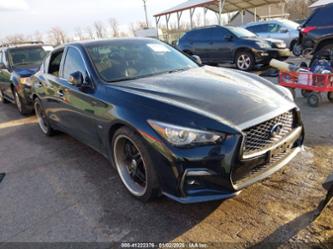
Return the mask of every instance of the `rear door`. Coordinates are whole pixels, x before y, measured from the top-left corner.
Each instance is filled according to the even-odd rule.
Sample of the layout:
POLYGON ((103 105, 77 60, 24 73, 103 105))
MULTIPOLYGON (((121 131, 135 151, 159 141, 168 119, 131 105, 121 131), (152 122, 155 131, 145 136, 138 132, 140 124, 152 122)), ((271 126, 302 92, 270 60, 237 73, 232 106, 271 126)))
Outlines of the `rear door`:
POLYGON ((189 40, 192 47, 192 50, 194 54, 200 56, 201 60, 205 63, 213 62, 211 61, 213 52, 214 54, 214 49, 216 49, 211 46, 211 30, 213 29, 208 28, 206 29, 200 29, 195 31, 194 30, 192 35, 189 40))
POLYGON ((234 38, 235 38, 229 31, 221 27, 211 28, 211 33, 209 37, 209 46, 211 47, 210 56, 210 57, 214 62, 219 63, 224 62, 228 62, 232 61, 232 57, 233 53, 232 53, 234 45, 234 38), (228 35, 233 38, 229 40, 225 40, 227 34, 228 35))

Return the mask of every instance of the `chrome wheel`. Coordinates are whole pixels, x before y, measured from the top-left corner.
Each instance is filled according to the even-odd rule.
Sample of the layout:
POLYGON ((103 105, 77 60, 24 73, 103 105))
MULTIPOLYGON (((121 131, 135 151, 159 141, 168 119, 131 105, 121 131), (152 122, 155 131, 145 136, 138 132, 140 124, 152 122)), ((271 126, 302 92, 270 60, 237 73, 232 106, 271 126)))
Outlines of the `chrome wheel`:
POLYGON ((119 135, 115 140, 113 145, 114 155, 114 159, 115 165, 122 181, 128 190, 134 195, 138 197, 142 196, 146 193, 147 189, 147 181, 146 166, 141 153, 138 148, 133 141, 128 137, 124 135, 119 135))
POLYGON ((17 107, 20 113, 21 111, 22 113, 22 105, 21 100, 17 92, 18 91, 14 91, 15 101, 17 107))
POLYGON ((245 54, 241 54, 238 58, 237 63, 237 67, 242 70, 248 70, 250 68, 251 64, 251 59, 249 55, 245 54))
POLYGON ((46 116, 40 104, 36 101, 34 105, 36 115, 40 128, 43 132, 43 133, 47 134, 49 130, 49 128, 46 121, 46 116))

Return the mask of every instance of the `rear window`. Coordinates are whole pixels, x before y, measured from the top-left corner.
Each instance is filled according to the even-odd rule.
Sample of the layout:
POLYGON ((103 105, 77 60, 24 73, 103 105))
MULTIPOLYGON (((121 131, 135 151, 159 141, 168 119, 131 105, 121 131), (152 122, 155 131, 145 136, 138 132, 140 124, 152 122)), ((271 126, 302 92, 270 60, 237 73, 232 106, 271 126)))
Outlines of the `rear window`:
POLYGON ((333 25, 333 14, 332 16, 333 10, 333 5, 332 5, 325 7, 315 10, 313 14, 305 24, 304 26, 320 26, 333 25))

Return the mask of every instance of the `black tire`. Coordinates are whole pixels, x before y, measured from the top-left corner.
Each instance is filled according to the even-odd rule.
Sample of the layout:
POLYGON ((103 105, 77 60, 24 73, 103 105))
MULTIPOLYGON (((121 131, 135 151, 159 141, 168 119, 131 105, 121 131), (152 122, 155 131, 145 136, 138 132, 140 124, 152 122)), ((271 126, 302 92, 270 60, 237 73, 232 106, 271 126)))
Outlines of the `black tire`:
POLYGON ((9 103, 9 101, 5 99, 4 95, 1 89, 0 92, 0 103, 7 104, 9 103))
POLYGON ((301 91, 301 95, 305 98, 307 98, 312 92, 313 91, 309 90, 302 89, 301 91))
POLYGON ((252 71, 255 66, 255 60, 254 56, 251 52, 247 51, 241 51, 236 53, 235 62, 237 69, 244 71, 252 71))
POLYGON ((290 47, 290 49, 292 52, 294 56, 298 57, 302 55, 303 51, 301 45, 297 43, 297 41, 293 44, 292 42, 290 47))
POLYGON ((312 92, 312 94, 311 92, 307 98, 308 105, 312 107, 318 107, 320 103, 321 99, 320 94, 315 92, 312 92))
POLYGON ((37 97, 34 101, 34 106, 35 112, 38 122, 40 128, 43 134, 50 137, 54 135, 55 135, 56 131, 52 128, 48 120, 43 107, 40 100, 37 97))
POLYGON ((333 102, 333 92, 328 92, 327 95, 328 99, 332 104, 333 102))
POLYGON ((15 88, 13 88, 13 92, 15 103, 16 106, 20 114, 25 115, 31 114, 32 112, 32 110, 28 108, 28 107, 25 102, 22 98, 18 93, 15 88))
POLYGON ((146 202, 156 198, 160 192, 159 181, 154 167, 152 158, 145 142, 141 136, 133 130, 126 127, 122 127, 116 131, 112 139, 112 156, 113 164, 117 170, 119 176, 126 189, 135 197, 140 200, 146 202), (138 174, 139 170, 141 174, 138 174))

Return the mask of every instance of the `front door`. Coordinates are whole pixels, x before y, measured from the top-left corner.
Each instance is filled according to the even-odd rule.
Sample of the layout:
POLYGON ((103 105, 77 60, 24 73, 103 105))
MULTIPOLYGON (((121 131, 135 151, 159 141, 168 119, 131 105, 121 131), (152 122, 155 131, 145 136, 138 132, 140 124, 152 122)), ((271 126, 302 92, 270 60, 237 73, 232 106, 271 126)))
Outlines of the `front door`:
POLYGON ((60 94, 62 99, 61 114, 60 116, 62 124, 67 132, 81 141, 93 147, 99 151, 101 144, 97 131, 96 113, 98 102, 94 95, 95 91, 88 71, 84 63, 84 60, 79 50, 74 47, 68 47, 66 55, 63 64, 62 77, 63 79, 61 83, 62 87, 60 94), (71 75, 78 72, 82 73, 84 87, 73 85, 70 80, 71 75))

